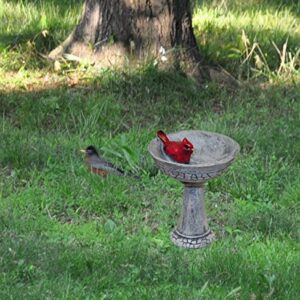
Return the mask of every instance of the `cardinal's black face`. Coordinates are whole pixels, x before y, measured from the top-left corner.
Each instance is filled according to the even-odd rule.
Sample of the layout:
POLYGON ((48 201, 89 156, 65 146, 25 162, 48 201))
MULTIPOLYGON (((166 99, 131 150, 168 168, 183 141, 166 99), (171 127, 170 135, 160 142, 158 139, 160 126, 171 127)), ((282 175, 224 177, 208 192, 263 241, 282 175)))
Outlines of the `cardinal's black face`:
POLYGON ((90 156, 95 155, 99 156, 97 155, 99 155, 97 150, 94 146, 90 145, 91 146, 88 146, 85 150, 86 155, 90 156))

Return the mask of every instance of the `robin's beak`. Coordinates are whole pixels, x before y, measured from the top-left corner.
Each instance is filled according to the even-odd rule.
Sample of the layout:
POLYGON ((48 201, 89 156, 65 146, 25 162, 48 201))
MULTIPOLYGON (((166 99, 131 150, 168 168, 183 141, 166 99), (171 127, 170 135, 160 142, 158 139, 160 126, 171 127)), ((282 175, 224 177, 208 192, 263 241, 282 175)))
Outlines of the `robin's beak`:
POLYGON ((81 148, 80 152, 85 153, 86 153, 86 150, 82 149, 81 148))

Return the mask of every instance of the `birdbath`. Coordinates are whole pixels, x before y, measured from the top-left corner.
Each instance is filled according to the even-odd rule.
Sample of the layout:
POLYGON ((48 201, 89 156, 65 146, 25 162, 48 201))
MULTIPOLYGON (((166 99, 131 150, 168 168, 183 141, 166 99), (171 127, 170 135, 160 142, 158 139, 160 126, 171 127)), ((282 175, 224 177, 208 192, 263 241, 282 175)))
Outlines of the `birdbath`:
POLYGON ((190 248, 200 248, 208 245, 216 238, 208 226, 204 203, 205 183, 210 180, 222 174, 234 160, 240 149, 239 144, 232 139, 224 135, 216 133, 196 130, 190 130, 188 131, 182 131, 168 134, 169 140, 180 141, 186 137, 194 146, 194 151, 189 164, 181 164, 174 161, 165 154, 161 141, 157 138, 153 139, 148 146, 148 150, 161 171, 184 184, 183 203, 181 215, 177 226, 171 234, 171 238, 174 244, 181 247, 190 248))

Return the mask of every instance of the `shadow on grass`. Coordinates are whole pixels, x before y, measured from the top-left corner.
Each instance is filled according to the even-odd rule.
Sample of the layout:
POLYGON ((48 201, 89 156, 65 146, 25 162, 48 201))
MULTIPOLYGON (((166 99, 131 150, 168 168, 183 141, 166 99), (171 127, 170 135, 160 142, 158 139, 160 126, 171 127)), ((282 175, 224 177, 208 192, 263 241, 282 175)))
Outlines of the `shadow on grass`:
MULTIPOLYGON (((3 124, 2 139, 6 149, 18 149, 15 154, 3 151, 2 164, 10 163, 13 158, 14 164, 25 167, 29 161, 43 161, 50 150, 39 142, 39 138, 54 135, 58 133, 62 136, 77 136, 77 142, 83 139, 89 139, 94 136, 103 141, 103 136, 127 134, 131 129, 138 130, 146 130, 154 135, 158 128, 166 130, 200 128, 232 135, 240 142, 242 147, 250 151, 259 142, 266 152, 297 158, 297 144, 291 144, 290 137, 295 135, 297 109, 293 102, 299 92, 297 88, 284 86, 275 88, 259 90, 243 89, 235 91, 228 91, 220 86, 214 84, 198 87, 190 80, 179 74, 159 71, 155 67, 151 66, 130 72, 105 71, 98 75, 91 75, 92 79, 85 81, 82 85, 68 86, 64 84, 55 86, 43 86, 43 78, 32 85, 29 91, 19 90, 15 91, 3 90, 0 96, 0 112, 3 124), (283 143, 279 145, 269 142, 279 131, 285 131, 277 139, 283 143), (33 147, 41 147, 35 160, 30 153, 33 147), (290 154, 286 152, 286 144, 290 144, 290 154), (288 116, 290 121, 287 125, 283 126, 288 116), (273 122, 273 126, 269 127, 267 122, 273 122), (243 134, 246 129, 247 135, 243 134)), ((70 77, 63 77, 66 82, 70 77)))
POLYGON ((73 29, 74 23, 80 16, 78 11, 78 17, 74 16, 81 6, 81 2, 75 1, 25 1, 11 1, 7 2, 9 10, 1 16, 1 22, 4 24, 0 31, 0 52, 6 49, 15 48, 22 47, 19 51, 24 53, 23 58, 26 59, 26 54, 23 48, 32 48, 38 52, 46 53, 52 49, 73 29), (13 9, 12 4, 19 4, 14 11, 13 9), (44 36, 42 36, 41 32, 44 32, 44 36))
MULTIPOLYGON (((299 87, 277 86, 245 88, 233 92, 212 84, 199 88, 181 74, 162 72, 151 67, 131 72, 106 71, 81 85, 73 86, 59 85, 39 87, 38 83, 29 90, 2 90, 0 96, 1 143, 0 154, 1 167, 34 172, 29 177, 1 174, 6 189, 12 186, 8 197, 3 191, 0 216, 0 268, 3 275, 0 298, 27 296, 35 299, 52 298, 97 299, 107 294, 113 299, 127 294, 129 299, 143 295, 157 299, 180 297, 184 299, 206 295, 208 299, 223 299, 237 287, 241 287, 240 297, 246 299, 254 293, 261 298, 270 292, 270 280, 276 278, 274 297, 295 299, 299 294, 297 264, 299 256, 293 239, 297 234, 295 226, 298 216, 297 211, 292 206, 279 210, 275 204, 257 205, 256 201, 262 201, 260 192, 279 195, 278 182, 292 182, 300 159, 296 141, 298 129, 298 108, 295 103, 299 97, 299 87), (171 245, 163 221, 173 222, 174 215, 162 216, 165 209, 176 211, 173 207, 159 202, 166 190, 160 191, 162 181, 156 181, 148 178, 143 190, 130 192, 125 181, 118 185, 112 180, 100 184, 97 177, 93 186, 77 173, 79 162, 75 160, 75 153, 80 145, 92 142, 111 146, 125 137, 125 144, 141 155, 147 155, 147 144, 159 127, 168 131, 196 128, 224 133, 234 137, 241 145, 242 151, 239 163, 234 163, 231 175, 218 182, 217 190, 222 189, 229 193, 228 201, 249 195, 238 211, 226 211, 231 216, 223 217, 224 223, 242 231, 216 243, 211 248, 194 252, 180 250, 171 245), (82 207, 98 217, 74 223, 62 222, 51 217, 52 209, 63 210, 75 203, 73 214, 81 215, 77 208, 82 207), (155 230, 146 221, 144 196, 148 202, 153 200, 150 193, 156 194, 149 213, 160 228, 155 230), (127 206, 127 214, 117 205, 120 200, 127 206), (106 219, 117 219, 113 226, 105 226, 106 219), (109 196, 111 202, 103 204, 109 196)), ((177 192, 176 188, 166 181, 164 188, 177 192)), ((176 202, 174 197, 166 203, 176 202)))
MULTIPOLYGON (((171 129, 177 124, 186 122, 195 111, 202 111, 204 104, 207 108, 217 102, 214 98, 217 89, 199 89, 194 83, 178 74, 159 71, 152 67, 146 69, 130 73, 109 71, 97 76, 81 85, 70 87, 65 85, 43 86, 43 77, 38 84, 33 83, 32 91, 25 91, 21 89, 16 91, 3 90, 0 96, 0 112, 4 129, 1 134, 4 147, 2 154, 1 164, 24 168, 35 165, 39 168, 43 167, 50 153, 54 154, 58 149, 53 145, 45 144, 47 137, 52 140, 55 135, 69 138, 76 136, 74 144, 98 138, 97 144, 106 142, 105 137, 123 135, 133 129, 135 136, 139 132, 149 128, 154 136, 157 128, 171 129), (4 151, 4 149, 14 149, 14 151, 4 151), (202 102, 201 97, 208 100, 202 102)), ((136 146, 140 143, 136 137, 137 141, 132 141, 136 146)), ((141 134, 143 140, 148 137, 141 134)), ((62 77, 67 81, 69 77, 62 77)))
MULTIPOLYGON (((263 87, 255 86, 234 91, 228 91, 222 87, 211 83, 201 87, 179 74, 159 71, 152 66, 128 72, 108 71, 98 74, 78 85, 68 86, 64 83, 70 79, 65 75, 63 84, 55 86, 42 85, 39 81, 31 86, 27 84, 15 91, 3 90, 0 94, 0 108, 1 132, 0 165, 4 171, 2 175, 8 185, 25 185, 20 180, 31 181, 32 170, 45 172, 52 178, 56 173, 65 174, 71 165, 73 169, 79 168, 81 159, 78 150, 90 144, 94 144, 104 151, 105 157, 110 158, 122 168, 133 162, 140 170, 148 174, 152 173, 153 163, 147 152, 147 146, 159 128, 169 132, 185 129, 198 129, 217 132, 232 136, 241 146, 241 159, 233 165, 233 182, 224 178, 214 180, 210 185, 210 191, 219 192, 221 187, 226 192, 225 185, 231 189, 234 199, 249 199, 253 202, 261 201, 274 203, 278 197, 278 192, 285 189, 285 185, 294 180, 300 162, 298 136, 298 109, 297 102, 300 92, 299 87, 286 85, 263 87), (5 172, 10 176, 12 171, 17 173, 16 177, 7 178, 5 172), (123 154, 129 155, 129 161, 123 154), (24 86, 31 90, 24 90, 24 86)), ((259 226, 266 229, 267 223, 258 221, 259 226)), ((66 188, 70 182, 65 182, 66 188)))

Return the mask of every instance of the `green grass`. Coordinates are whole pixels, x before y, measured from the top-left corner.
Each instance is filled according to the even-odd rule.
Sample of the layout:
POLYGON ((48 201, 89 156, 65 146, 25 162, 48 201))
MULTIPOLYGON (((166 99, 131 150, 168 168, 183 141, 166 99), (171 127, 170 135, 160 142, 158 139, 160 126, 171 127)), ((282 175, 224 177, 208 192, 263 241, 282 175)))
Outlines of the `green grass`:
MULTIPOLYGON (((39 58, 37 52, 45 52, 64 38, 75 23, 80 4, 70 6, 59 1, 0 1, 0 28, 0 141, 0 299, 279 299, 295 300, 299 298, 300 266, 300 138, 300 94, 298 70, 290 67, 278 74, 279 67, 276 59, 268 61, 269 69, 261 73, 269 82, 246 83, 239 90, 229 91, 212 83, 202 87, 179 75, 160 71, 150 65, 134 70, 100 72, 86 65, 75 66, 64 64, 61 72, 55 73, 50 65, 39 58), (210 226, 217 236, 217 240, 208 248, 192 251, 177 248, 170 242, 169 235, 180 214, 182 191, 182 185, 157 170, 146 148, 158 128, 170 131, 185 129, 199 129, 223 133, 232 137, 241 144, 241 154, 225 174, 208 183, 206 197, 207 212, 210 226), (105 157, 124 169, 141 175, 140 181, 112 176, 104 179, 89 173, 85 167, 79 149, 90 144, 97 145, 105 157), (49 32, 45 41, 29 46, 26 42, 42 38, 43 29, 49 32), (47 27, 37 25, 44 11, 47 21, 47 27), (67 16, 58 31, 54 29, 61 16, 67 16), (14 27, 12 19, 20 23, 14 27)), ((279 24, 284 36, 289 33, 291 42, 297 44, 299 31, 288 28, 292 21, 298 18, 299 6, 290 1, 267 1, 257 6, 258 1, 250 1, 243 5, 236 1, 206 1, 202 6, 203 20, 199 20, 199 5, 195 9, 195 22, 200 44, 208 58, 229 68, 237 75, 242 72, 251 78, 259 72, 250 58, 243 65, 244 53, 234 59, 226 49, 240 39, 239 23, 248 36, 257 34, 260 49, 270 53, 275 50, 268 40, 275 40, 278 47, 281 36, 268 31, 260 35, 260 29, 246 30, 252 26, 251 14, 268 21, 262 23, 266 28, 271 21, 279 24), (209 22, 213 23, 210 33, 206 33, 210 44, 202 44, 200 33, 209 22), (217 39, 225 23, 233 30, 217 39), (215 54, 214 48, 220 48, 220 57, 215 54), (270 19, 271 11, 277 11, 274 18, 270 19)))
POLYGON ((224 66, 233 73, 242 78, 262 75, 269 78, 271 74, 281 75, 282 72, 285 76, 298 74, 300 55, 299 45, 300 35, 300 5, 296 3, 287 3, 287 1, 279 1, 274 5, 275 1, 261 1, 257 0, 249 1, 202 1, 196 6, 193 23, 195 31, 199 44, 201 50, 206 59, 224 66))
POLYGON ((0 0, 0 50, 1 54, 0 63, 0 69, 16 71, 22 69, 46 68, 49 64, 38 54, 46 54, 63 40, 72 30, 79 19, 82 8, 83 1, 40 1, 41 0, 33 1, 28 0, 20 1, 8 1, 0 0))
POLYGON ((299 104, 295 102, 299 94, 299 88, 274 87, 262 90, 243 89, 232 94, 212 85, 201 91, 185 78, 146 68, 122 75, 114 72, 104 73, 90 83, 90 89, 80 87, 28 92, 22 90, 5 94, 1 98, 1 214, 1 297, 33 299, 38 298, 71 299, 127 298, 168 299, 221 299, 227 298, 246 299, 255 294, 258 300, 269 294, 272 299, 296 299, 299 292, 299 223, 299 104), (207 197, 207 208, 211 226, 219 238, 210 248, 197 251, 187 251, 175 248, 169 240, 169 233, 180 213, 182 186, 156 171, 147 151, 147 144, 154 137, 156 128, 171 130, 198 128, 229 134, 241 144, 242 153, 227 174, 209 183, 207 197), (106 157, 126 169, 142 174, 142 181, 116 177, 102 179, 87 173, 78 149, 92 143, 99 146, 106 157))

